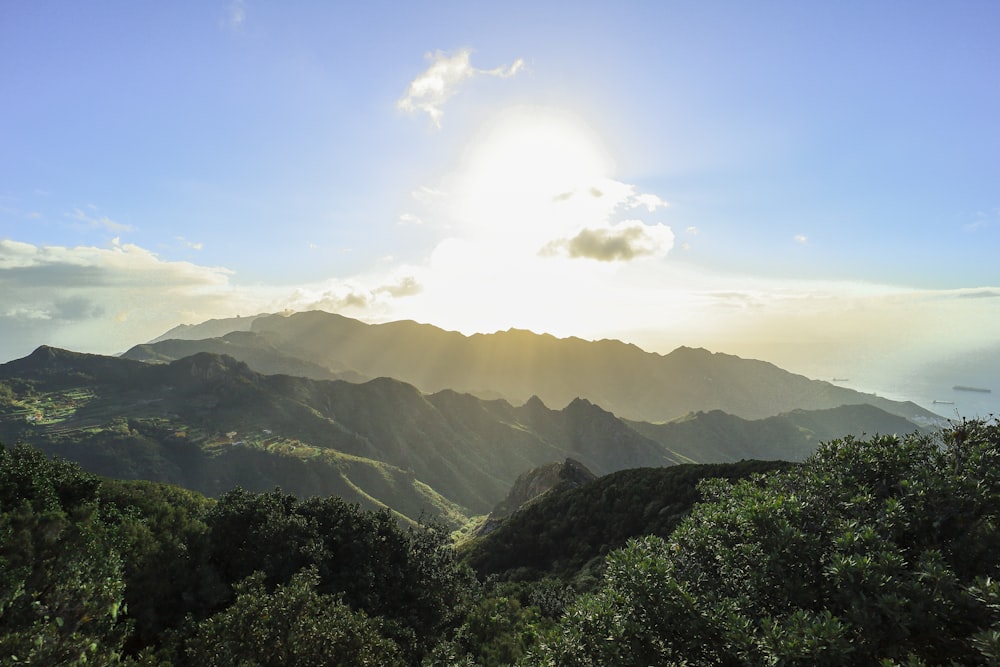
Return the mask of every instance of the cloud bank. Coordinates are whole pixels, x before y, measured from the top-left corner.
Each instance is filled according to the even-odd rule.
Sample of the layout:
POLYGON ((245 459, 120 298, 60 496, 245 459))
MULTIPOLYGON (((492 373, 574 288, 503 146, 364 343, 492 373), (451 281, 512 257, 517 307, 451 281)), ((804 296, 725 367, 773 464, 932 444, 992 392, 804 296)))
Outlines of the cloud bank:
POLYGON ((41 246, 10 240, 0 240, 0 291, 6 296, 0 307, 0 327, 5 333, 0 352, 5 359, 23 355, 43 343, 109 353, 121 351, 118 346, 129 340, 151 338, 177 323, 178 317, 214 316, 231 299, 230 272, 224 269, 198 266, 188 262, 164 261, 152 252, 131 244, 121 244, 117 239, 108 247, 76 246, 41 246))

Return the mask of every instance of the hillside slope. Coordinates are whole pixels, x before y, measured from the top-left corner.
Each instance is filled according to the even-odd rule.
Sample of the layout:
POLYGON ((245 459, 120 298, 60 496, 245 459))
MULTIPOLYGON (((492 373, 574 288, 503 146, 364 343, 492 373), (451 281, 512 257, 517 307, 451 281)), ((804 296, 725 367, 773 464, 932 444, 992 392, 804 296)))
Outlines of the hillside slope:
POLYGON ((879 434, 909 434, 917 428, 911 422, 867 404, 859 404, 821 410, 799 410, 759 420, 746 420, 718 411, 692 413, 682 418, 659 424, 628 422, 636 431, 658 442, 677 457, 693 462, 721 462, 755 459, 801 461, 814 451, 818 443, 850 435, 857 436, 879 434))
POLYGON ((238 485, 258 491, 279 486, 297 495, 336 494, 372 507, 386 506, 413 520, 423 511, 456 525, 492 510, 522 473, 545 463, 572 458, 599 476, 627 468, 668 466, 684 462, 732 461, 754 457, 801 459, 822 439, 850 433, 912 431, 917 427, 871 406, 844 407, 826 411, 800 411, 753 422, 719 412, 699 413, 664 424, 628 423, 581 397, 555 411, 534 396, 518 407, 500 399, 486 400, 448 389, 427 395, 409 384, 383 377, 360 384, 258 373, 225 354, 198 353, 169 363, 149 363, 42 347, 27 357, 0 366, 0 442, 25 442, 81 463, 89 470, 113 477, 171 482, 214 495, 238 485))
POLYGON ((386 377, 359 384, 278 375, 264 376, 230 357, 201 353, 167 364, 148 364, 125 359, 81 354, 43 347, 28 357, 0 366, 0 379, 10 391, 0 411, 0 441, 22 440, 51 453, 57 452, 103 474, 175 482, 213 495, 237 484, 256 489, 277 484, 297 494, 342 492, 371 504, 384 504, 416 519, 422 497, 429 512, 486 513, 502 498, 519 473, 553 459, 576 458, 600 474, 636 465, 667 466, 679 460, 602 409, 581 400, 557 412, 536 401, 517 409, 504 401, 486 401, 449 391, 425 396, 410 385, 386 377), (308 468, 314 459, 323 471, 308 468))

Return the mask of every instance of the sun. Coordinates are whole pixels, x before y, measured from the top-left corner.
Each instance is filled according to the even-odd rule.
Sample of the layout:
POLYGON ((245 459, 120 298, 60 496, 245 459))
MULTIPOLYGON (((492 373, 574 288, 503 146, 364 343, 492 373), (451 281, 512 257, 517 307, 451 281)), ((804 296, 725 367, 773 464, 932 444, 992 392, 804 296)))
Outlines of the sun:
MULTIPOLYGON (((515 327, 565 336, 605 331, 612 313, 643 308, 645 312, 655 311, 624 296, 633 292, 633 282, 644 283, 629 270, 647 257, 659 258, 668 250, 674 236, 664 224, 645 222, 667 204, 652 194, 638 193, 635 187, 615 179, 615 161, 595 129, 576 113, 552 108, 519 106, 497 113, 471 137, 448 177, 429 189, 422 217, 443 233, 419 271, 420 292, 406 297, 404 317, 425 318, 466 333, 495 331, 515 327), (624 251, 610 254, 604 247, 617 245, 624 251)), ((657 308, 667 307, 664 299, 658 300, 657 308)))
POLYGON ((517 107, 498 113, 467 145, 460 168, 452 177, 449 187, 454 203, 453 217, 461 230, 470 236, 509 239, 523 245, 566 232, 569 227, 587 222, 572 197, 592 208, 592 216, 604 215, 595 196, 609 181, 615 165, 595 131, 576 114, 561 110, 533 107, 517 107))

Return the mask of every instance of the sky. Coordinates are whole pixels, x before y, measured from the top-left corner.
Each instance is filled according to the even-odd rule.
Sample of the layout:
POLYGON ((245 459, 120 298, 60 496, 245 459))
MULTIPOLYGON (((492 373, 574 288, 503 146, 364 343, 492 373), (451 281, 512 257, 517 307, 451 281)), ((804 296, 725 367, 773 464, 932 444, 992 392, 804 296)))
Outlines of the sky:
POLYGON ((920 360, 942 363, 1000 351, 1000 121, 1000 2, 510 2, 342 3, 245 0, 81 3, 39 1, 0 3, 0 362, 26 355, 41 343, 111 355, 180 324, 255 313, 324 309, 371 322, 411 319, 470 334, 518 328, 589 339, 618 338, 664 354, 681 344, 760 358, 806 374, 902 372, 920 360))

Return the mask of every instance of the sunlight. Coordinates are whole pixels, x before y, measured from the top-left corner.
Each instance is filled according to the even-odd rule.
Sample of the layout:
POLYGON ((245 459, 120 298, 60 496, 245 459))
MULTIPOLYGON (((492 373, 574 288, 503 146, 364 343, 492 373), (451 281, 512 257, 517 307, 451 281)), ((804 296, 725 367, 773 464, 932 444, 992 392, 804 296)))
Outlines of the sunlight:
POLYGON ((613 162, 592 129, 577 116, 568 112, 530 107, 518 107, 501 113, 472 140, 466 150, 462 165, 447 185, 454 198, 453 216, 464 235, 508 241, 532 252, 538 251, 538 244, 554 236, 565 233, 575 225, 586 224, 604 216, 622 200, 621 183, 617 192, 604 192, 614 189, 608 177, 613 167, 613 162))

